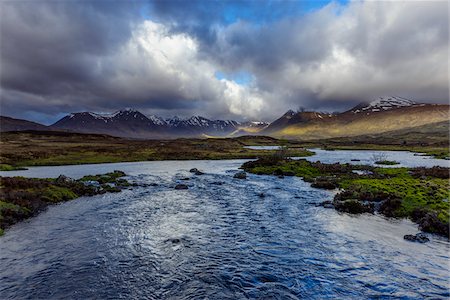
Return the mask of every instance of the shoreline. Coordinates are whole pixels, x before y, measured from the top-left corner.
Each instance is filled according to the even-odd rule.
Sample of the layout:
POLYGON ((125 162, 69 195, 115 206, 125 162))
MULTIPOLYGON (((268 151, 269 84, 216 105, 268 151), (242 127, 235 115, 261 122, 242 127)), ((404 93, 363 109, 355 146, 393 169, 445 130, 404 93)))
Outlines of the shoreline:
POLYGON ((0 177, 1 190, 0 191, 0 236, 4 235, 4 230, 17 223, 37 215, 46 209, 48 206, 77 199, 84 196, 93 196, 108 193, 116 193, 133 185, 121 177, 127 176, 124 172, 116 170, 109 173, 94 175, 88 175, 76 180, 61 174, 58 178, 35 178, 13 177, 0 177))

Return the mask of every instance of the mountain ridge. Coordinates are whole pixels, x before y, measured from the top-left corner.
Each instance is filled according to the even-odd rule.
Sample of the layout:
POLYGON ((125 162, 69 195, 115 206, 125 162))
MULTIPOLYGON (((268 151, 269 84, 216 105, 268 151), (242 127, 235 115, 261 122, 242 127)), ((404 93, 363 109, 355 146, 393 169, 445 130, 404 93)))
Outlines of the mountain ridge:
POLYGON ((280 138, 302 139, 304 140, 350 136, 378 133, 414 127, 437 122, 450 120, 449 113, 449 105, 445 104, 432 104, 420 103, 401 97, 392 96, 390 97, 380 97, 370 102, 359 104, 347 111, 336 114, 329 114, 325 118, 323 114, 312 112, 298 112, 293 115, 290 111, 270 124, 267 128, 261 131, 261 134, 266 134, 280 138), (284 126, 274 126, 274 124, 284 124, 284 126), (310 115, 309 119, 304 117, 310 115), (311 115, 317 116, 314 119, 311 115))
POLYGON ((449 121, 449 106, 444 104, 430 104, 420 103, 404 98, 396 96, 383 96, 368 102, 362 102, 349 110, 339 113, 328 113, 313 111, 297 111, 289 110, 279 118, 270 123, 258 121, 239 122, 232 120, 211 120, 199 115, 183 118, 175 116, 171 118, 165 118, 155 115, 145 115, 137 110, 128 108, 107 114, 103 114, 92 112, 83 112, 71 113, 49 126, 33 122, 5 117, 1 117, 0 131, 31 130, 59 130, 84 133, 103 134, 127 138, 148 139, 176 138, 185 137, 234 137, 242 135, 266 135, 281 138, 300 139, 307 140, 311 139, 379 133, 413 127, 443 121, 449 121))

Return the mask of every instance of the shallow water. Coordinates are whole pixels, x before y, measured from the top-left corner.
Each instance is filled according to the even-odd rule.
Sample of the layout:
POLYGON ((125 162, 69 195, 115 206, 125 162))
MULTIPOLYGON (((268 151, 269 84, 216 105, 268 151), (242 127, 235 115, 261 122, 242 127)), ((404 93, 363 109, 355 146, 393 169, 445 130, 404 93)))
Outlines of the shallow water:
POLYGON ((435 166, 450 167, 450 160, 438 159, 418 153, 406 151, 390 151, 368 150, 336 150, 332 151, 320 149, 308 149, 316 153, 315 155, 305 158, 310 161, 320 161, 324 163, 337 163, 335 162, 355 164, 372 165, 383 167, 431 167, 435 166), (400 162, 396 165, 376 165, 375 163, 378 159, 400 162))
POLYGON ((87 174, 101 173, 119 169, 130 175, 128 179, 141 183, 158 183, 153 187, 140 187, 114 194, 86 197, 51 207, 40 215, 10 228, 0 240, 0 299, 79 299, 104 298, 123 299, 138 298, 161 299, 174 298, 190 299, 207 298, 218 299, 267 298, 288 299, 307 298, 358 299, 372 297, 397 297, 420 299, 426 297, 445 298, 450 297, 448 286, 450 279, 448 270, 450 243, 446 240, 430 235, 431 242, 424 244, 413 243, 403 240, 403 235, 417 232, 416 226, 409 221, 388 220, 378 215, 352 216, 314 205, 333 196, 332 192, 315 189, 298 178, 288 177, 281 179, 275 177, 250 175, 247 181, 231 178, 243 161, 229 160, 225 161, 175 161, 32 168, 22 172, 23 176, 40 177, 52 177, 62 174, 78 178, 87 174), (201 176, 194 176, 187 171, 194 166, 208 173, 201 176), (173 190, 174 185, 181 182, 190 185, 189 190, 173 190), (187 181, 180 180, 187 176, 192 178, 187 181))

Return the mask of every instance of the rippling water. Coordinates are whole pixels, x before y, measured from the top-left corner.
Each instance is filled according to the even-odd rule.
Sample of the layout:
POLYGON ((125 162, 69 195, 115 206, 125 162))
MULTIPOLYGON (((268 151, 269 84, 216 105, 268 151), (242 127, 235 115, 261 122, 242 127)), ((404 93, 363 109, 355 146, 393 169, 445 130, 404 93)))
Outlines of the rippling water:
POLYGON ((175 298, 192 299, 207 298, 216 299, 267 298, 286 299, 309 298, 340 298, 397 297, 421 299, 425 297, 445 298, 450 296, 448 288, 450 277, 448 268, 450 244, 447 240, 431 235, 431 243, 419 244, 403 241, 403 235, 417 232, 417 226, 406 220, 388 220, 376 215, 353 216, 314 206, 319 202, 333 197, 332 192, 315 189, 298 178, 279 179, 275 177, 250 175, 246 181, 231 178, 243 161, 169 161, 155 162, 33 168, 21 174, 28 176, 44 175, 50 177, 62 173, 74 177, 120 169, 130 175, 129 179, 141 183, 157 183, 157 186, 135 188, 116 194, 109 194, 82 198, 52 207, 40 215, 10 228, 0 240, 0 299, 78 299, 105 298, 124 299, 137 298, 156 299, 175 298), (194 166, 208 173, 201 176, 194 176, 187 171, 194 166), (174 185, 182 182, 188 184, 190 190, 173 190, 174 185), (187 176, 192 178, 187 181, 180 180, 187 176))

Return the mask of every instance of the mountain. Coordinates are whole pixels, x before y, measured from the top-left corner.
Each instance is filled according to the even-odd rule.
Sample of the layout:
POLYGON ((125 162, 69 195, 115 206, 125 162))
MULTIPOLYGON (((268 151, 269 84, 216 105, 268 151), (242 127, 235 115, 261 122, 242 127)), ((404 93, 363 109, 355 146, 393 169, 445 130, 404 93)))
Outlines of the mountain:
POLYGON ((265 129, 259 133, 281 138, 300 139, 305 140, 373 134, 404 129, 444 121, 449 121, 449 105, 429 104, 419 103, 400 97, 381 97, 369 103, 362 103, 349 110, 342 113, 334 114, 328 114, 313 112, 297 112, 289 111, 278 119, 273 122, 265 129))
POLYGON ((387 96, 378 98, 368 103, 361 103, 346 112, 332 114, 312 111, 288 111, 274 122, 270 123, 256 121, 246 122, 239 122, 231 120, 212 120, 199 116, 194 116, 184 119, 178 117, 164 118, 154 115, 147 116, 136 110, 129 109, 121 110, 111 114, 101 114, 90 112, 71 113, 50 126, 45 126, 37 123, 5 117, 0 118, 0 131, 25 130, 59 130, 82 133, 105 134, 118 137, 145 139, 155 139, 189 137, 235 137, 245 135, 265 135, 280 138, 306 140, 345 137, 365 136, 406 129, 439 122, 446 122, 450 121, 449 112, 449 105, 419 103, 405 98, 393 96, 387 96))
POLYGON ((241 136, 246 135, 256 135, 270 125, 270 123, 259 121, 246 121, 248 122, 243 122, 236 125, 237 129, 233 132, 228 135, 231 137, 241 136))
POLYGON ((158 138, 181 137, 220 136, 225 136, 237 130, 241 123, 230 120, 212 120, 199 116, 194 116, 187 119, 183 119, 176 117, 165 119, 161 117, 153 115, 148 117, 136 110, 127 109, 118 111, 112 114, 99 114, 90 112, 72 113, 53 124, 50 128, 61 130, 67 130, 76 132, 108 134, 114 136, 133 138, 158 138))
POLYGON ((0 116, 0 132, 13 131, 35 130, 50 130, 47 126, 37 123, 25 120, 8 117, 4 116, 0 116))
POLYGON ((292 125, 305 124, 317 121, 319 122, 325 119, 333 118, 333 114, 324 113, 316 112, 294 112, 293 110, 289 110, 282 116, 278 119, 268 125, 262 132, 269 134, 274 133, 292 125))

